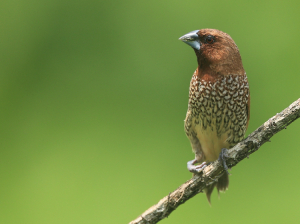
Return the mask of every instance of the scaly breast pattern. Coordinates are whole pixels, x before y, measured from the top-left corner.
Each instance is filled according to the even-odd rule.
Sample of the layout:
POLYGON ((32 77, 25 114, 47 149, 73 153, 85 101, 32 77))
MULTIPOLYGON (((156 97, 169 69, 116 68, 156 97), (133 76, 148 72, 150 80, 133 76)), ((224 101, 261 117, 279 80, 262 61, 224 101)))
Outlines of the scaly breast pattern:
POLYGON ((219 76, 214 82, 201 80, 194 72, 190 85, 189 100, 187 115, 185 122, 185 131, 191 142, 193 150, 199 158, 202 157, 201 161, 213 161, 217 159, 222 148, 230 148, 242 140, 246 131, 247 121, 247 105, 249 97, 249 87, 246 75, 235 75, 219 76))

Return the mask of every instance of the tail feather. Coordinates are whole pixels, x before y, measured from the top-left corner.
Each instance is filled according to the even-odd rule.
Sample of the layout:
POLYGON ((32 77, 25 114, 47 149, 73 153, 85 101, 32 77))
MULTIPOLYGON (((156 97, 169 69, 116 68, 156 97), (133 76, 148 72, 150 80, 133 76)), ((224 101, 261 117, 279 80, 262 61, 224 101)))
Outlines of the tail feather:
POLYGON ((210 198, 212 193, 214 189, 214 187, 216 187, 218 191, 218 193, 220 192, 224 192, 228 189, 229 183, 229 178, 227 173, 225 171, 224 173, 218 180, 218 182, 212 184, 207 187, 206 187, 205 191, 207 198, 207 199, 210 205, 211 205, 211 203, 210 198))
POLYGON ((205 188, 205 191, 207 199, 210 205, 211 205, 211 203, 210 198, 215 186, 216 186, 217 183, 214 183, 205 188))
POLYGON ((229 183, 229 177, 227 173, 225 171, 224 174, 218 179, 217 186, 216 185, 218 192, 220 192, 218 191, 224 192, 228 189, 229 183))

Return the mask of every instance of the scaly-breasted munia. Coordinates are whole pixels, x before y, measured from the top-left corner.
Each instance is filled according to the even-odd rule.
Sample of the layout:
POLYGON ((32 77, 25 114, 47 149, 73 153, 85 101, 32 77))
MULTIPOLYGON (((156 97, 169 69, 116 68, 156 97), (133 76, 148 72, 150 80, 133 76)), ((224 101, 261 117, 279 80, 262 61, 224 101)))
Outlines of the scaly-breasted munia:
MULTIPOLYGON (((221 31, 213 29, 202 29, 193 31, 179 38, 181 40, 193 48, 197 57, 198 67, 192 77, 190 84, 188 108, 184 125, 186 134, 191 143, 192 149, 195 154, 195 159, 188 162, 188 168, 190 172, 199 173, 206 167, 207 163, 211 162, 223 157, 227 149, 231 148, 243 139, 247 128, 250 116, 250 95, 248 81, 242 62, 238 47, 229 35, 221 31), (199 162, 201 165, 194 165, 199 162)), ((225 191, 229 186, 228 170, 213 184, 208 186, 205 190, 209 204, 211 193, 216 185, 217 191, 225 191)), ((223 167, 227 168, 223 158, 223 167)))

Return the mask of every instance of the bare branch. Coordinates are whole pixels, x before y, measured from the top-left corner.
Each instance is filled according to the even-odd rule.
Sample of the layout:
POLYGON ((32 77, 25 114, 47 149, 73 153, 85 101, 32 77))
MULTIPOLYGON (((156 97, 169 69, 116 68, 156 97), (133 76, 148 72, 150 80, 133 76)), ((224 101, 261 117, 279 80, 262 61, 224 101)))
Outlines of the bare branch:
MULTIPOLYGON (((159 201, 158 203, 147 210, 136 219, 130 222, 129 224, 151 224, 156 223, 167 217, 179 206, 197 194, 203 191, 206 186, 211 184, 219 178, 224 171, 223 167, 218 160, 207 166, 201 174, 194 177, 182 185, 177 189, 159 201)), ((287 108, 280 113, 272 117, 252 133, 244 140, 232 148, 228 150, 228 157, 226 161, 229 168, 234 166, 254 152, 258 150, 263 143, 270 141, 269 139, 275 134, 284 129, 295 120, 300 117, 300 98, 287 108)))

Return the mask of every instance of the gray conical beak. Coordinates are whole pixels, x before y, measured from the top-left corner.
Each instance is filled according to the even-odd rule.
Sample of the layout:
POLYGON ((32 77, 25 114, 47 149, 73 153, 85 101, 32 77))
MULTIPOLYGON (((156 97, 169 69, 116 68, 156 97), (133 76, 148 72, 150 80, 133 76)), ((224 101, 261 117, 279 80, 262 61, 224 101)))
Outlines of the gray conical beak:
POLYGON ((194 48, 194 49, 199 50, 200 50, 200 46, 201 46, 198 34, 196 34, 200 31, 199 30, 195 30, 195 31, 190 32, 186 34, 179 38, 179 40, 180 40, 194 48))

